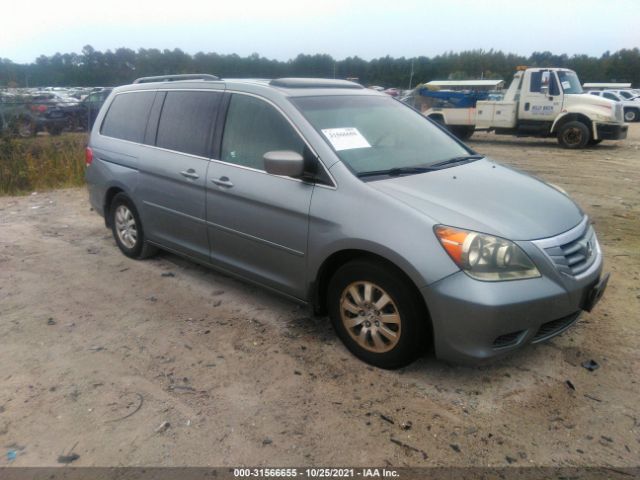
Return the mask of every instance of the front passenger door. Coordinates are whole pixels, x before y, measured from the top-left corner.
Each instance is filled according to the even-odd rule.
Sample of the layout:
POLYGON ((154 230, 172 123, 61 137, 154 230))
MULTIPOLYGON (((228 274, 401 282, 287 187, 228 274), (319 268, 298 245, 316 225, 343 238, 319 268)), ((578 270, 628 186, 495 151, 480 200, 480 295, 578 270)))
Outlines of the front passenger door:
POLYGON ((206 211, 212 262, 221 267, 299 298, 305 297, 305 279, 309 209, 314 185, 297 179, 268 174, 264 169, 263 154, 275 150, 291 150, 304 155, 308 153, 305 142, 280 111, 269 102, 255 96, 233 93, 230 98, 220 150, 220 158, 211 161, 207 175, 206 211))

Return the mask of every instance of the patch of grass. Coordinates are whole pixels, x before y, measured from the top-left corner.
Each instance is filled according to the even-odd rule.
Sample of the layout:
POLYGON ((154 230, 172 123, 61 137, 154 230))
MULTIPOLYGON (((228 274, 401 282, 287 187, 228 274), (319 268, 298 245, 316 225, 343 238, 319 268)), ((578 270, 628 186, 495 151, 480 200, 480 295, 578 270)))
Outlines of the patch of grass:
POLYGON ((84 153, 88 137, 84 134, 69 133, 59 136, 41 136, 25 139, 6 137, 0 137, 0 195, 12 195, 82 185, 84 181, 85 158, 84 153))

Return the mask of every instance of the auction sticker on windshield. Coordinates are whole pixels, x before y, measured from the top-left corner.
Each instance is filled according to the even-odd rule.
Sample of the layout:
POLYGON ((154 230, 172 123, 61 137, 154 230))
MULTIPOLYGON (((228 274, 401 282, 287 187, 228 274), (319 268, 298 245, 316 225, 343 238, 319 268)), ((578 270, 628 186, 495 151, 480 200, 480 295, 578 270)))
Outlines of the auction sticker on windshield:
POLYGON ((346 128, 340 128, 322 129, 322 132, 330 142, 334 149, 337 151, 360 148, 370 148, 371 146, 357 128, 348 127, 346 128))

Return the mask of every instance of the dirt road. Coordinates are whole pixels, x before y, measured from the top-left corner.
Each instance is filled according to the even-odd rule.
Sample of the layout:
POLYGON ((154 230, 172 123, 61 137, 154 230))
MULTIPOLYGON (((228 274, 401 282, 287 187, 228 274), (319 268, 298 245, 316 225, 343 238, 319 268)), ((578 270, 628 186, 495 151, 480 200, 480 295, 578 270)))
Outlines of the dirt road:
POLYGON ((121 256, 100 217, 90 210, 84 188, 0 199, 0 448, 0 466, 8 463, 4 450, 14 452, 13 466, 56 466, 58 455, 72 451, 80 456, 73 465, 279 465, 367 466, 478 465, 580 465, 637 466, 640 458, 640 124, 634 124, 628 140, 578 152, 561 150, 554 141, 519 139, 477 133, 469 143, 480 152, 537 175, 566 189, 593 219, 612 275, 606 296, 592 314, 587 314, 568 332, 543 345, 531 346, 490 366, 479 368, 453 367, 426 357, 404 370, 390 372, 371 368, 352 357, 336 339, 326 319, 312 318, 306 310, 280 298, 166 253, 142 263, 121 256), (591 373, 580 364, 594 359, 601 367, 591 373))

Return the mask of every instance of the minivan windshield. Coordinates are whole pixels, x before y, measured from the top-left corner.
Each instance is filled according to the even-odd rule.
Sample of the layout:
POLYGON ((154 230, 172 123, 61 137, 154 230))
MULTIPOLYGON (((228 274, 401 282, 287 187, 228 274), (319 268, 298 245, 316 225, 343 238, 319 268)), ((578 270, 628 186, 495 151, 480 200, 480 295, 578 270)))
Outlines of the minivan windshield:
POLYGON ((359 176, 378 172, 391 175, 421 173, 438 164, 450 166, 465 160, 475 160, 479 156, 473 156, 471 151, 459 144, 417 112, 390 97, 370 95, 339 95, 329 96, 295 97, 290 99, 315 129, 321 133, 337 154, 339 158, 359 176))
POLYGON ((580 94, 584 93, 582 87, 578 78, 575 72, 571 71, 564 71, 562 70, 557 72, 562 87, 565 94, 580 94))

